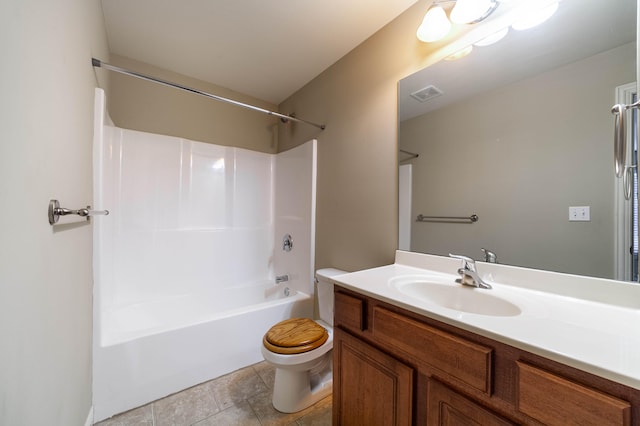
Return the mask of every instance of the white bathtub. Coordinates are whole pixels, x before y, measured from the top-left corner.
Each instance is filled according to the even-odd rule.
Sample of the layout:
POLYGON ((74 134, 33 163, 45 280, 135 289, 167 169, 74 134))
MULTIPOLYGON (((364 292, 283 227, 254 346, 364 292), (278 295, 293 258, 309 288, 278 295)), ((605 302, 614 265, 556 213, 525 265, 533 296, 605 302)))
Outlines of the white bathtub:
POLYGON ((274 305, 290 303, 285 294, 286 286, 275 286, 272 280, 264 283, 219 289, 215 293, 203 294, 182 294, 160 299, 131 304, 121 307, 112 308, 103 313, 100 341, 101 346, 110 346, 133 340, 137 338, 152 335, 246 313, 262 309, 274 305))
POLYGON ((94 208, 109 210, 110 215, 93 217, 94 243, 93 405, 97 421, 262 360, 260 349, 262 337, 270 325, 292 316, 312 316, 315 234, 316 140, 281 153, 271 154, 119 128, 112 125, 106 111, 106 101, 102 89, 96 89, 94 143, 94 208), (294 250, 284 252, 281 243, 285 234, 293 236, 294 250), (289 281, 278 286, 274 285, 274 275, 289 275, 289 281), (284 298, 283 291, 287 285, 292 294, 284 298))
POLYGON ((194 385, 220 376, 262 360, 260 349, 262 337, 269 327, 279 321, 294 316, 310 316, 313 311, 312 298, 307 294, 293 291, 288 297, 284 295, 284 286, 265 285, 231 289, 212 298, 183 295, 173 298, 132 305, 108 312, 101 318, 103 334, 99 338, 100 344, 95 346, 94 361, 94 420, 98 421, 194 385), (249 300, 254 304, 241 307, 249 300))

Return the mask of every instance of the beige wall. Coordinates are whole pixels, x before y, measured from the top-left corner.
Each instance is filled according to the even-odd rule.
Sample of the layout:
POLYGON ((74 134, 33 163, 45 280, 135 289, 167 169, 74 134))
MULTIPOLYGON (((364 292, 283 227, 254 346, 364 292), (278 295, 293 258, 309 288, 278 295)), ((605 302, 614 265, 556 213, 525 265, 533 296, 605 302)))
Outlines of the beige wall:
MULTIPOLYGON (((316 252, 316 267, 332 266, 349 270, 355 270, 393 262, 397 241, 397 118, 396 96, 398 80, 423 67, 428 61, 429 47, 416 39, 415 32, 431 0, 422 0, 316 78, 280 105, 277 110, 286 114, 294 113, 300 118, 328 125, 325 131, 299 123, 282 124, 272 117, 226 105, 221 106, 212 101, 124 76, 112 75, 109 110, 114 123, 123 127, 184 137, 207 142, 244 147, 266 152, 284 151, 314 138, 319 140, 316 252), (270 126, 277 122, 279 147, 272 143, 270 126), (217 118, 224 109, 228 115, 221 121, 217 118)), ((125 58, 114 56, 111 63, 225 96, 272 109, 276 108, 236 93, 219 93, 220 88, 125 58)))
MULTIPOLYGON (((392 262, 397 244, 397 81, 433 62, 434 56, 445 57, 447 48, 437 51, 443 44, 428 45, 417 41, 415 33, 431 0, 420 0, 411 8, 326 70, 278 106, 279 111, 286 114, 293 113, 307 120, 327 125, 324 131, 298 123, 278 124, 279 132, 278 152, 303 143, 312 138, 318 138, 318 181, 316 255, 316 267, 336 267, 348 270, 367 268, 392 262)), ((161 121, 169 116, 163 113, 161 121)), ((117 112, 112 108, 112 116, 117 112)))
POLYGON ((286 149, 312 138, 318 138, 318 179, 316 257, 316 267, 338 267, 349 271, 392 263, 397 245, 397 81, 421 68, 428 60, 428 47, 417 40, 415 34, 430 1, 420 1, 399 17, 325 71, 280 105, 281 112, 294 112, 305 119, 326 124, 327 128, 321 132, 310 126, 292 126, 280 129, 280 149, 286 149))
MULTIPOLYGON (((165 86, 117 73, 111 73, 111 90, 107 94, 110 115, 115 124, 120 127, 148 132, 181 137, 197 141, 244 148, 269 153, 277 152, 277 119, 268 115, 165 86)), ((278 110, 275 105, 221 87, 120 56, 112 55, 110 62, 114 65, 209 93, 274 111, 278 110)))
POLYGON ((0 2, 0 44, 3 54, 3 64, 0 68, 0 196, 4 211, 0 225, 0 371, 0 425, 83 425, 88 417, 91 405, 92 257, 92 227, 85 221, 52 227, 48 224, 46 210, 50 198, 59 198, 65 208, 81 208, 92 201, 92 155, 94 87, 98 84, 91 62, 92 55, 108 58, 106 36, 99 0, 10 0, 0 2))
POLYGON ((413 223, 411 250, 436 254, 461 253, 477 258, 482 258, 481 248, 486 247, 497 253, 500 262, 543 269, 609 278, 614 278, 614 186, 612 144, 613 120, 608 110, 615 102, 615 87, 635 81, 635 42, 495 90, 401 123, 400 148, 421 154, 413 161, 413 218, 419 214, 440 216, 477 214, 481 219, 475 224, 413 223), (591 206, 591 222, 568 222, 568 206, 591 206))

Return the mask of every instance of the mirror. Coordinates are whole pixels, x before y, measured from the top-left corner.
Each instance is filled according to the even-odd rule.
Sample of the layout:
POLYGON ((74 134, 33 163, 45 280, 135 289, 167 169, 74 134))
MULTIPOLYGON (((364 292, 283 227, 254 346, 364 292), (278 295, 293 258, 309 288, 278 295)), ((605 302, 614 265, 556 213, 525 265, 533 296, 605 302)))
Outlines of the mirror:
POLYGON ((400 81, 399 85, 400 241, 400 249, 443 255, 457 252, 483 261, 482 247, 494 252, 499 263, 591 276, 621 279, 620 256, 614 254, 623 243, 617 230, 630 214, 630 202, 621 201, 621 179, 615 179, 613 151, 614 118, 610 110, 616 102, 616 94, 635 89, 636 73, 636 2, 628 0, 562 0, 555 16, 538 27, 524 31, 511 30, 505 38, 493 45, 476 48, 466 57, 453 61, 440 61, 400 81), (412 98, 410 94, 430 86, 442 92, 424 102, 412 98), (477 221, 416 221, 419 215, 431 217, 478 217, 477 221))

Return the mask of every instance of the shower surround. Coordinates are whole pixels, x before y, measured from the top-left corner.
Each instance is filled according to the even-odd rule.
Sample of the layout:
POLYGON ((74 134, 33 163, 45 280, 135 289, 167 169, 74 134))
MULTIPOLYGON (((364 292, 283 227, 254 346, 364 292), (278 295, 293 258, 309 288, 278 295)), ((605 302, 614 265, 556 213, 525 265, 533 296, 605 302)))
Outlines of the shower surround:
POLYGON ((97 421, 259 361, 262 336, 273 323, 293 316, 312 316, 313 272, 315 218, 316 140, 276 155, 117 128, 109 124, 103 91, 96 88, 94 147, 94 207, 111 211, 108 216, 94 218, 94 416, 97 421), (293 237, 293 251, 283 251, 282 246, 285 233, 293 237), (288 275, 288 281, 275 285, 275 275, 288 275))

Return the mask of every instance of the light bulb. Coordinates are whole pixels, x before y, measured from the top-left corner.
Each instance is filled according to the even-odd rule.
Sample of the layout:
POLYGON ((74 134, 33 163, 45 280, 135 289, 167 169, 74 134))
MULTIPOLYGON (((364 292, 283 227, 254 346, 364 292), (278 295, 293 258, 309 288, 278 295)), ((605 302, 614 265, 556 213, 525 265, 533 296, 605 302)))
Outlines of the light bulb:
POLYGON ((457 0, 455 5, 450 14, 451 20, 455 23, 464 24, 474 22, 481 18, 495 6, 494 0, 457 0))
POLYGON ((558 1, 553 3, 540 9, 531 11, 527 16, 527 17, 517 21, 511 26, 516 30, 523 30, 527 29, 532 28, 544 22, 548 19, 555 13, 559 5, 558 1))
POLYGON ((429 9, 425 15, 421 25, 419 27, 416 34, 418 39, 424 42, 432 42, 440 39, 447 35, 451 27, 451 25, 442 7, 437 6, 429 9))

